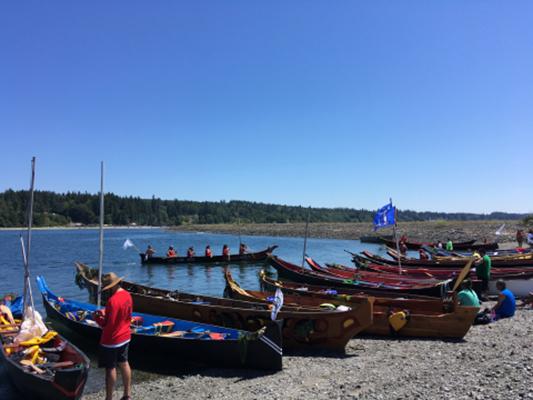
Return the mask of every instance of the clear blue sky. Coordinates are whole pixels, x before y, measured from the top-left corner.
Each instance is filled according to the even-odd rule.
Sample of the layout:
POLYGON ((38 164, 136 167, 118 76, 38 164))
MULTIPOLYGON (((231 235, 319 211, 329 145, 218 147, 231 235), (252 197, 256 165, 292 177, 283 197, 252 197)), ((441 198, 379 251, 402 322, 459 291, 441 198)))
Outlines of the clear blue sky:
POLYGON ((100 159, 106 162, 106 190, 124 195, 201 200, 239 199, 288 204, 377 208, 391 197, 401 209, 486 212, 494 211, 533 212, 532 156, 533 122, 533 3, 485 1, 410 2, 298 1, 169 1, 148 2, 142 1, 112 2, 3 2, 0 6, 0 189, 28 187, 30 156, 38 156, 38 188, 98 192, 100 159))

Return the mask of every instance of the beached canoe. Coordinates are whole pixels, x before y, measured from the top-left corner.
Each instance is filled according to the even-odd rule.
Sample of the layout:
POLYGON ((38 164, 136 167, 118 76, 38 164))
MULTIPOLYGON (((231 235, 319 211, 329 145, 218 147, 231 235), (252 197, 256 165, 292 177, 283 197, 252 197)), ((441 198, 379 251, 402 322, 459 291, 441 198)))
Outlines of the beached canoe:
MULTIPOLYGON (((282 342, 279 324, 271 323, 266 327, 254 332, 217 326, 155 315, 134 312, 133 316, 142 322, 136 326, 132 326, 132 335, 129 352, 132 362, 155 369, 182 370, 185 365, 195 365, 231 368, 243 368, 273 370, 282 370, 282 342)), ((50 291, 43 277, 38 277, 37 281, 48 317, 60 326, 76 333, 93 344, 98 344, 101 334, 101 329, 92 318, 92 313, 98 309, 95 305, 60 298, 50 291)))
MULTIPOLYGON (((264 326, 271 319, 271 309, 267 306, 259 306, 253 303, 223 298, 199 295, 144 286, 122 280, 121 287, 131 293, 135 311, 166 316, 247 330, 256 330, 264 326)), ((372 298, 365 297, 347 311, 326 310, 315 307, 282 307, 277 317, 283 320, 283 339, 284 349, 325 349, 339 351, 343 351, 348 341, 372 323, 372 298)), ((94 294, 97 289, 97 280, 90 279, 85 282, 85 286, 94 294)))
POLYGON ((193 264, 230 263, 251 263, 262 262, 266 260, 278 246, 277 245, 273 245, 262 251, 250 253, 230 255, 229 257, 221 255, 217 255, 210 257, 202 256, 188 257, 184 256, 172 257, 147 257, 145 253, 140 253, 141 263, 144 264, 193 264))
POLYGON ((20 364, 19 352, 12 353, 14 346, 12 341, 20 326, 18 324, 9 327, 0 325, 0 360, 8 377, 13 384, 25 398, 39 400, 76 400, 81 398, 87 379, 90 362, 83 352, 60 335, 56 335, 47 343, 41 346, 42 355, 46 358, 55 360, 33 366, 20 364))
POLYGON ((399 295, 404 294, 412 294, 442 297, 448 290, 449 281, 439 281, 434 283, 416 282, 409 282, 405 283, 399 282, 385 282, 367 281, 363 279, 345 279, 332 276, 328 276, 308 269, 302 268, 273 255, 269 260, 271 266, 275 268, 279 277, 293 281, 333 287, 346 288, 350 288, 364 291, 368 290, 375 294, 381 291, 395 292, 399 295))
MULTIPOLYGON (((460 339, 466 335, 473 323, 478 311, 478 307, 468 307, 458 306, 454 297, 444 300, 433 298, 422 298, 414 299, 375 297, 373 311, 373 324, 362 332, 366 334, 388 336, 451 338, 460 339), (397 330, 391 325, 389 317, 399 311, 404 312, 409 316, 406 325, 397 330)), ((347 305, 357 302, 359 297, 365 295, 357 294, 335 293, 329 288, 270 280, 262 271, 261 278, 263 285, 270 291, 252 291, 241 288, 233 279, 228 270, 225 275, 227 287, 226 292, 233 298, 253 300, 266 303, 270 302, 274 292, 278 287, 284 294, 285 304, 314 305, 332 304, 338 306, 342 304, 347 305)))
MULTIPOLYGON (((411 267, 434 268, 441 268, 460 267, 465 265, 465 258, 445 259, 446 258, 435 260, 436 259, 422 260, 413 258, 403 257, 402 256, 401 261, 402 266, 411 267)), ((529 258, 523 258, 519 259, 513 258, 495 258, 491 258, 492 262, 492 267, 497 268, 502 268, 533 267, 533 259, 529 258)), ((363 257, 352 253, 352 260, 358 267, 360 262, 366 259, 379 264, 398 265, 397 259, 390 259, 379 256, 367 251, 362 252, 363 257)), ((389 254, 392 258, 396 256, 394 252, 389 252, 389 254)))
MULTIPOLYGON (((458 242, 454 242, 453 245, 454 250, 494 250, 498 248, 498 243, 494 242, 490 243, 483 243, 475 244, 476 240, 468 240, 470 241, 458 242)), ((438 243, 432 242, 426 242, 406 241, 405 244, 409 250, 417 250, 425 246, 430 247, 436 247, 438 243)), ((382 243, 389 247, 396 248, 396 241, 385 238, 382 238, 382 243)))

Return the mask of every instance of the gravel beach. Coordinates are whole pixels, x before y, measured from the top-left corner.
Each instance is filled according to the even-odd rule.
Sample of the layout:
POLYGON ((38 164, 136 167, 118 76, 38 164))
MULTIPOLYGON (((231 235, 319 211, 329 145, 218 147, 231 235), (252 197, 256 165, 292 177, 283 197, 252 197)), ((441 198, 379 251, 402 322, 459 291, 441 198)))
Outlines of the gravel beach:
MULTIPOLYGON (((278 373, 266 375, 251 371, 207 369, 190 375, 166 376, 138 383, 133 386, 133 399, 304 399, 481 399, 533 399, 533 310, 518 310, 515 317, 484 326, 474 326, 462 341, 419 340, 363 337, 353 338, 347 347, 345 356, 341 357, 325 353, 299 356, 291 355, 284 356, 284 370, 278 373)), ((104 399, 103 392, 84 395, 85 400, 104 399)), ((120 400, 121 392, 118 388, 115 397, 120 400)))
MULTIPOLYGON (((521 225, 521 221, 445 221, 402 222, 398 222, 398 235, 405 234, 410 240, 427 241, 445 241, 448 237, 455 241, 468 240, 472 239, 502 242, 514 242, 517 228, 523 229, 527 231, 528 227, 521 225), (495 232, 505 223, 504 228, 498 236, 495 232)), ((287 223, 283 224, 241 224, 185 225, 168 228, 177 231, 195 232, 200 231, 214 233, 238 234, 256 236, 270 236, 303 237, 305 233, 305 223, 287 223)), ((347 240, 358 239, 362 236, 371 235, 392 235, 392 228, 385 228, 373 233, 372 223, 310 223, 309 227, 308 236, 316 238, 343 239, 347 240)))

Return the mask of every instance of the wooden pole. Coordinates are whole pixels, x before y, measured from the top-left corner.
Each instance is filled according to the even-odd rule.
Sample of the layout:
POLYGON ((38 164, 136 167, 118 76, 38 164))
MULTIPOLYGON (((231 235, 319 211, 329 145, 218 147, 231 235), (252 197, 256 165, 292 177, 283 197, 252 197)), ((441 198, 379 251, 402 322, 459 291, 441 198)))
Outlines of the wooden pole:
MULTIPOLYGON (((395 216, 395 222, 393 227, 393 231, 394 239, 396 243, 396 249, 398 254, 398 258, 399 274, 402 274, 401 262, 401 258, 402 254, 401 254, 399 245, 399 241, 396 229, 397 225, 397 210, 398 209, 394 208, 395 216)), ((391 205, 392 203, 392 199, 390 199, 391 205)))
POLYGON ((97 306, 101 307, 102 278, 103 260, 104 246, 103 242, 104 236, 104 163, 102 160, 101 165, 101 174, 100 197, 100 219, 99 242, 99 264, 98 279, 97 302, 97 306))
POLYGON ((239 250, 240 252, 240 247, 242 244, 241 229, 240 216, 238 216, 238 227, 239 243, 239 250))
POLYGON ((304 243, 303 250, 301 267, 303 268, 304 266, 306 254, 307 244, 308 232, 308 228, 310 220, 310 208, 309 206, 308 213, 305 229, 304 243))

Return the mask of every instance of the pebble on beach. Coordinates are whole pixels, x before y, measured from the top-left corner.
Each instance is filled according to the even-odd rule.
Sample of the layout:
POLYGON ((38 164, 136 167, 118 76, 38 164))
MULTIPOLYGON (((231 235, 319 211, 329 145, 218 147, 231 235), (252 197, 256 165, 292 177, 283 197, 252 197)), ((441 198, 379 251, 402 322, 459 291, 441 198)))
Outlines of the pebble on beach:
MULTIPOLYGON (((498 321, 490 325, 473 326, 463 341, 453 341, 367 337, 361 336, 351 340, 346 349, 346 355, 340 357, 332 354, 319 353, 302 356, 290 355, 284 356, 284 371, 272 374, 251 371, 208 369, 189 375, 167 376, 138 383, 133 386, 133 399, 236 399, 242 400, 255 399, 376 399, 533 399, 533 310, 520 309, 513 318, 498 321)), ((104 399, 103 392, 84 395, 87 400, 104 399)), ((117 388, 116 399, 121 398, 121 390, 117 388)))

